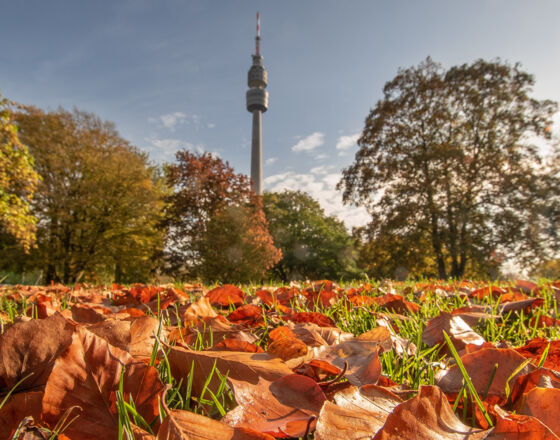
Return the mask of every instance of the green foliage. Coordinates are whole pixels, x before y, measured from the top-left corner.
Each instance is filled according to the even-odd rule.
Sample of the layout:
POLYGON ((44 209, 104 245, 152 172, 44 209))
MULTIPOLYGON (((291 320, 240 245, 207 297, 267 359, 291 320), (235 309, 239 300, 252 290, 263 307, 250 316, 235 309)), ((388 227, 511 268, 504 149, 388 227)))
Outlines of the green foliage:
POLYGON ((41 268, 45 277, 43 281, 58 280, 67 283, 76 282, 81 279, 130 282, 147 280, 154 267, 154 256, 163 246, 163 232, 159 229, 163 207, 163 183, 157 179, 156 171, 148 162, 146 156, 120 137, 111 123, 103 122, 93 115, 79 111, 69 112, 62 110, 47 112, 31 107, 17 114, 16 120, 20 128, 20 137, 28 146, 43 179, 38 187, 32 210, 39 220, 37 235, 38 247, 29 258, 23 258, 15 247, 9 250, 12 262, 20 262, 19 271, 41 268))
POLYGON ((235 173, 228 163, 208 153, 196 154, 184 150, 177 153, 177 163, 167 166, 167 184, 174 190, 167 198, 166 223, 168 227, 167 258, 170 272, 179 277, 201 278, 209 281, 222 280, 233 282, 256 280, 262 278, 267 270, 281 258, 281 252, 274 247, 262 209, 261 201, 251 189, 247 176, 235 173))
POLYGON ((532 273, 532 277, 539 277, 556 280, 560 278, 560 258, 558 259, 553 259, 545 261, 540 264, 533 269, 532 273))
POLYGON ((21 141, 18 135, 18 128, 15 122, 14 111, 15 104, 0 95, 0 231, 6 233, 27 251, 35 244, 36 219, 30 211, 30 204, 35 190, 39 181, 39 176, 33 168, 33 159, 30 155, 27 148, 21 141))
POLYGON ((264 193, 263 198, 264 208, 274 242, 282 251, 283 257, 272 269, 273 275, 284 281, 299 279, 349 279, 359 277, 360 273, 356 264, 356 253, 353 245, 353 241, 343 223, 332 216, 327 216, 317 201, 304 192, 287 190, 281 193, 264 193))
POLYGON ((435 272, 440 278, 463 276, 469 267, 476 273, 490 268, 484 276, 491 277, 502 256, 515 257, 525 266, 546 258, 558 251, 557 232, 560 207, 560 168, 553 158, 545 161, 531 139, 550 139, 550 128, 557 104, 547 100, 539 101, 530 97, 534 80, 518 66, 501 62, 480 60, 445 70, 429 58, 418 66, 400 70, 384 87, 384 95, 367 117, 354 163, 344 170, 339 186, 344 192, 344 201, 365 206, 373 217, 368 229, 368 241, 385 244, 385 236, 391 236, 399 249, 410 249, 405 253, 395 251, 390 256, 401 259, 394 262, 406 267, 413 260, 412 267, 423 273, 435 272), (426 254, 429 258, 423 262, 421 254, 426 254))

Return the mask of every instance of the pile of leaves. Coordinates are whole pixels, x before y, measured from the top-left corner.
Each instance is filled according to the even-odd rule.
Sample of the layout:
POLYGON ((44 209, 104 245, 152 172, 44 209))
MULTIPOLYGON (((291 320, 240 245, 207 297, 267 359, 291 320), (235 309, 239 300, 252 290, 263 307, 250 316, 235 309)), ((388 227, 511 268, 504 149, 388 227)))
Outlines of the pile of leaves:
POLYGON ((319 440, 354 439, 560 439, 560 334, 558 310, 560 282, 535 284, 527 281, 492 284, 477 282, 369 283, 341 286, 326 280, 299 285, 240 288, 229 284, 209 289, 201 285, 161 286, 142 285, 101 287, 52 285, 47 287, 5 286, 0 288, 0 438, 27 439, 233 439, 314 438, 319 440))

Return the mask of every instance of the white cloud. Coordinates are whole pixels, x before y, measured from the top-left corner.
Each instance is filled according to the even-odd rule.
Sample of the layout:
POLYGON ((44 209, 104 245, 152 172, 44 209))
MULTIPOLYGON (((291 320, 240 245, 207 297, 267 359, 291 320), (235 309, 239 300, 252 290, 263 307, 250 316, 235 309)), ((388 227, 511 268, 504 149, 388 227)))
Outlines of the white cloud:
POLYGON ((325 175, 330 173, 330 171, 335 167, 331 165, 329 166, 320 166, 312 168, 310 171, 311 174, 320 175, 325 175))
POLYGON ((337 173, 329 173, 323 174, 322 168, 317 166, 316 173, 300 174, 290 171, 270 176, 264 179, 264 186, 267 191, 280 192, 284 190, 298 190, 306 192, 319 202, 327 215, 334 215, 344 222, 348 229, 354 226, 363 226, 368 222, 370 218, 365 209, 348 206, 343 205, 341 193, 336 190, 336 185, 342 176, 337 173))
POLYGON ((293 152, 307 151, 311 151, 319 147, 324 144, 324 134, 320 132, 315 132, 310 135, 304 138, 299 141, 291 148, 293 152))
POLYGON ((266 165, 270 165, 275 163, 278 159, 277 157, 271 157, 267 159, 266 158, 265 163, 266 165))
MULTIPOLYGON (((160 127, 169 129, 171 131, 175 131, 175 128, 179 125, 188 124, 195 127, 198 130, 201 126, 201 116, 196 114, 186 114, 182 112, 175 112, 164 114, 156 117, 152 117, 148 118, 148 122, 155 124, 160 127)), ((212 123, 208 123, 205 125, 209 128, 214 128, 216 124, 212 123)))
MULTIPOLYGON (((185 149, 192 151, 193 152, 202 153, 206 150, 202 144, 196 145, 179 139, 171 138, 161 138, 152 137, 143 139, 149 144, 144 149, 149 152, 152 159, 159 161, 168 161, 173 160, 175 154, 178 150, 185 149)), ((217 155, 217 153, 211 153, 217 155)))
POLYGON ((360 132, 352 135, 344 135, 339 137, 337 141, 336 148, 339 151, 338 156, 344 156, 348 155, 349 151, 357 145, 357 141, 360 136, 360 132))
POLYGON ((336 149, 341 150, 347 150, 355 146, 359 137, 360 137, 360 133, 356 133, 356 134, 345 136, 340 136, 337 141, 336 148, 336 149))

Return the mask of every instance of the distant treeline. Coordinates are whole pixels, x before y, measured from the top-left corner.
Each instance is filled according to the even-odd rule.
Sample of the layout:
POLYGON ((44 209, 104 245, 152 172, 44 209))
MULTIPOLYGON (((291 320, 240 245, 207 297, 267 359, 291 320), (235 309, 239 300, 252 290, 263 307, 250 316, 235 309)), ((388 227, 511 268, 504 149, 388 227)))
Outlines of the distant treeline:
POLYGON ((15 274, 40 274, 40 282, 74 283, 80 281, 133 283, 162 279, 237 282, 257 282, 270 279, 350 279, 364 276, 393 278, 420 277, 459 278, 463 277, 494 278, 500 276, 504 261, 513 261, 537 275, 560 278, 560 151, 551 126, 558 104, 529 97, 535 80, 517 65, 485 60, 446 69, 428 58, 418 66, 402 70, 384 86, 383 96, 367 117, 354 162, 344 170, 339 186, 345 202, 366 207, 372 222, 349 233, 341 221, 325 214, 318 202, 304 192, 265 193, 261 198, 252 192, 249 179, 212 154, 178 151, 174 162, 159 166, 150 162, 147 155, 121 137, 113 125, 87 112, 59 110, 47 112, 31 106, 19 106, 0 96, 0 271, 15 274))

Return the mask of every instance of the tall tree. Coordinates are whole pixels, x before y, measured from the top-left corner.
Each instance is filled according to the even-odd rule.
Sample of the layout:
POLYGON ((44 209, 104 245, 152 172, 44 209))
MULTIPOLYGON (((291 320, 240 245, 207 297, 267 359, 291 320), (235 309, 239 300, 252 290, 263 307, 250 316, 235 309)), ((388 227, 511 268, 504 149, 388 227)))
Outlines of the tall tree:
POLYGON ((355 278, 360 275, 356 262, 356 253, 354 249, 352 238, 341 221, 332 216, 327 216, 317 201, 304 192, 287 190, 280 193, 264 193, 263 200, 266 216, 269 222, 275 245, 282 250, 283 258, 272 269, 273 274, 285 282, 290 280, 306 278, 313 279, 325 279, 355 278))
POLYGON ((525 262, 538 260, 558 250, 558 242, 549 238, 558 231, 553 213, 558 211, 558 167, 544 160, 535 144, 536 139, 549 139, 553 115, 557 109, 557 104, 547 100, 538 101, 530 96, 535 79, 517 65, 512 66, 499 60, 488 62, 483 60, 446 69, 428 58, 418 66, 400 70, 395 78, 385 85, 383 97, 370 112, 358 143, 360 147, 353 164, 344 170, 342 179, 339 183, 345 201, 366 206, 372 216, 370 238, 379 240, 382 234, 390 234, 414 246, 414 236, 428 237, 439 277, 462 277, 472 261, 480 268, 491 262, 495 253, 504 253, 525 262))
POLYGON ((0 95, 0 231, 10 234, 14 238, 27 250, 35 243, 35 230, 36 219, 30 211, 30 203, 39 180, 39 176, 33 168, 33 159, 30 155, 27 148, 20 140, 18 133, 18 128, 14 120, 15 104, 0 95))
POLYGON ((78 111, 69 112, 62 110, 47 112, 29 106, 17 115, 21 139, 28 145, 43 179, 38 188, 33 205, 33 212, 38 218, 38 248, 33 259, 28 259, 27 264, 43 268, 46 281, 57 280, 67 283, 82 279, 116 279, 120 281, 139 281, 147 278, 154 267, 154 254, 163 247, 163 231, 157 228, 161 222, 163 209, 163 183, 156 178, 155 170, 148 162, 146 156, 120 137, 112 123, 104 122, 92 114, 78 111))
POLYGON ((169 268, 176 276, 201 278, 214 281, 240 282, 262 278, 267 269, 277 262, 281 257, 281 252, 274 247, 262 209, 260 198, 252 191, 247 176, 235 173, 228 163, 209 153, 196 154, 183 149, 176 154, 177 163, 167 166, 167 185, 174 190, 167 198, 166 223, 168 228, 167 257, 169 268))

